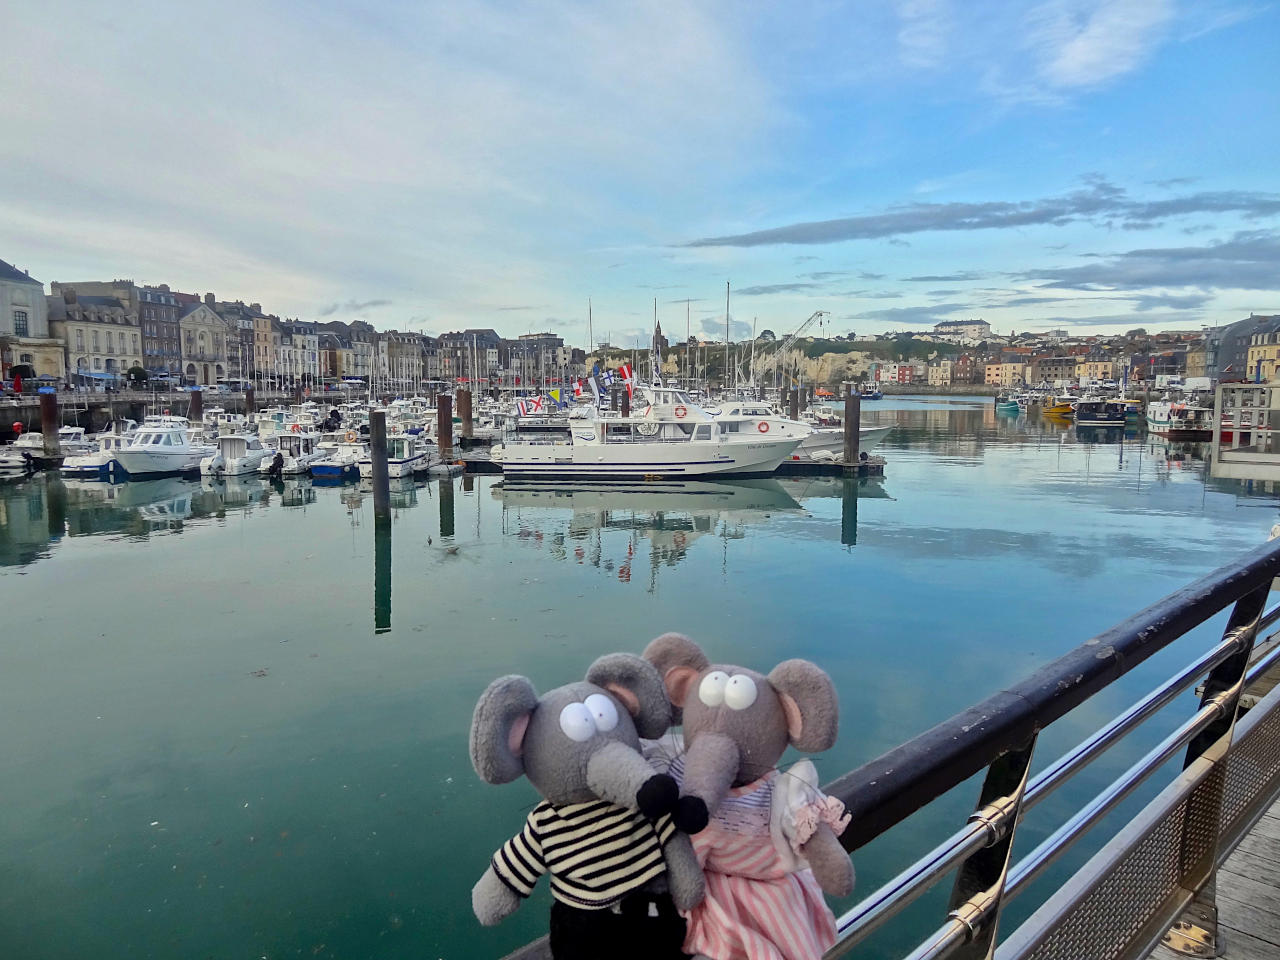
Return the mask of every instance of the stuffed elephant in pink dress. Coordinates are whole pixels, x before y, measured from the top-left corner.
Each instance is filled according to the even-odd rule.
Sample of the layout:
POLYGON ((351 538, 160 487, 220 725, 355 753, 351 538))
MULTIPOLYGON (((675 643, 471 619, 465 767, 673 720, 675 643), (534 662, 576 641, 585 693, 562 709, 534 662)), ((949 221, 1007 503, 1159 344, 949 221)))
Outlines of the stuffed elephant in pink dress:
POLYGON ((738 666, 712 664, 694 642, 679 634, 666 634, 651 642, 642 655, 657 668, 673 706, 673 722, 683 723, 683 746, 658 763, 679 782, 681 795, 673 815, 676 826, 692 835, 694 849, 706 875, 706 896, 689 914, 685 951, 716 960, 818 960, 835 939, 835 921, 822 895, 846 896, 854 887, 854 866, 837 838, 849 821, 839 800, 820 794, 814 765, 806 759, 784 772, 776 767, 788 745, 809 753, 832 747, 838 730, 838 705, 834 686, 824 671, 806 660, 786 660, 766 675, 738 666))

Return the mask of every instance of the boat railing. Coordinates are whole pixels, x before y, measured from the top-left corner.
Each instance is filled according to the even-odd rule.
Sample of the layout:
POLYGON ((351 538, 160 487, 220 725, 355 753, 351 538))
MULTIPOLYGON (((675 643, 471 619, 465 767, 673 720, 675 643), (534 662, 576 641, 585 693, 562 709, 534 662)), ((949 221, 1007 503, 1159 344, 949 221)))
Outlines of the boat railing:
MULTIPOLYGON (((1280 685, 1243 714, 1240 693, 1280 661, 1280 633, 1255 650, 1257 637, 1280 621, 1280 605, 1264 612, 1272 581, 1280 572, 1279 539, 1255 550, 1160 600, 1006 688, 826 785, 823 789, 843 802, 852 820, 840 839, 850 853, 859 849, 981 772, 984 778, 973 810, 955 832, 837 919, 838 939, 825 958, 842 957, 946 878, 953 877, 947 906, 936 918, 937 927, 904 956, 910 960, 947 958, 1011 960, 1077 960, 1084 957, 1143 959, 1176 922, 1183 933, 1211 914, 1216 868, 1280 794, 1280 685), (1198 701, 1159 742, 1019 860, 1012 859, 1016 830, 1026 814, 1202 679, 1198 701), (1031 776, 1033 749, 1044 730, 1227 608, 1231 609, 1221 636, 1193 651, 1191 659, 1070 750, 1031 776), (996 942, 1003 910, 1110 812, 1181 753, 1184 767, 1156 797, 1010 934, 996 942)), ((548 957, 545 938, 508 956, 525 960, 548 957)))

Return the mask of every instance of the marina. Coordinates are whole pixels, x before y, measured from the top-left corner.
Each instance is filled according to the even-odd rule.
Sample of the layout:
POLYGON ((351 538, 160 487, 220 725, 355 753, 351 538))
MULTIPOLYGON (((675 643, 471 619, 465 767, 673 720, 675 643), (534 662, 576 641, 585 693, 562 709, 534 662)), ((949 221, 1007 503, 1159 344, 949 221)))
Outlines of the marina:
MULTIPOLYGON (((16 718, 2 775, 14 787, 0 849, 0 937, 20 954, 71 959, 120 941, 155 957, 185 957, 189 940, 214 953, 356 955, 375 942, 389 955, 498 957, 545 932, 545 892, 497 929, 476 927, 466 896, 500 828, 531 801, 527 786, 495 790, 477 782, 466 757, 466 723, 477 692, 498 672, 524 673, 544 687, 576 673, 604 648, 637 651, 656 633, 675 628, 748 663, 801 655, 822 663, 842 692, 841 740, 817 762, 829 781, 1209 570, 1263 542, 1280 503, 1270 484, 1210 477, 1207 445, 996 414, 989 399, 884 398, 863 419, 891 429, 875 450, 891 465, 885 475, 583 484, 485 475, 390 481, 390 525, 376 523, 370 480, 325 487, 303 477, 168 478, 111 483, 64 480, 49 471, 0 487, 0 576, 12 596, 0 691, 16 718), (181 587, 148 598, 158 616, 137 618, 138 586, 162 578, 181 587), (462 878, 423 866, 444 862, 465 865, 462 878), (77 604, 58 602, 73 582, 77 604)), ((880 885, 963 818, 973 793, 959 789, 916 815, 911 836, 892 832, 854 853, 859 886, 837 913, 880 885)), ((938 892, 921 899, 858 949, 858 957, 901 957, 938 911, 938 892)), ((1073 800, 1132 761, 1169 729, 1159 717, 1060 794, 1073 800)), ((1008 909, 1012 925, 1098 848, 1084 842, 1008 909)), ((1169 671, 1162 653, 1110 687, 1098 709, 1119 705, 1169 671)), ((1046 758, 1078 742, 1098 724, 1088 709, 1045 732, 1046 758)), ((1046 837, 1056 803, 1030 813, 1024 835, 1046 837)), ((1117 826, 1154 792, 1140 790, 1116 810, 1117 826)))

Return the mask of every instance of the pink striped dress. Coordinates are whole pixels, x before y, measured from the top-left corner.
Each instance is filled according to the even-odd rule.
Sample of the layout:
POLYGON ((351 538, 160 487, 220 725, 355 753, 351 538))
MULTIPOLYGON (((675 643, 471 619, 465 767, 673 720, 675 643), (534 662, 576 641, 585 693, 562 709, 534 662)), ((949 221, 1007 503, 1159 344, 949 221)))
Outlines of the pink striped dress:
MULTIPOLYGON (((762 779, 731 791, 714 813, 707 828, 690 838, 705 873, 706 898, 688 914, 688 931, 683 949, 718 960, 818 960, 836 939, 835 920, 812 873, 798 853, 820 820, 831 824, 838 834, 848 821, 839 802, 822 796, 815 788, 816 772, 809 761, 802 761, 785 774, 774 771, 762 779)), ((670 772, 679 781, 683 780, 684 756, 673 761, 670 772)))

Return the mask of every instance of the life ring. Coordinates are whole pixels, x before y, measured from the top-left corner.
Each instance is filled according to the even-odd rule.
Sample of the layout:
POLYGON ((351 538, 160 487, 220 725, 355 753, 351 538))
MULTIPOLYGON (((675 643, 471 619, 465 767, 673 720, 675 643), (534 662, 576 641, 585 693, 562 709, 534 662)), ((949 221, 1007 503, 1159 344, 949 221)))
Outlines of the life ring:
POLYGON ((761 421, 758 425, 758 429, 761 434, 769 432, 770 426, 767 421, 761 421))
POLYGON ((356 442, 357 436, 354 431, 348 430, 345 435, 344 438, 346 442, 351 443, 356 442))
POLYGON ((291 424, 291 432, 297 433, 301 431, 301 425, 297 423, 291 424))
POLYGON ((677 405, 674 409, 674 413, 677 418, 683 419, 687 414, 687 408, 682 405, 677 405))

